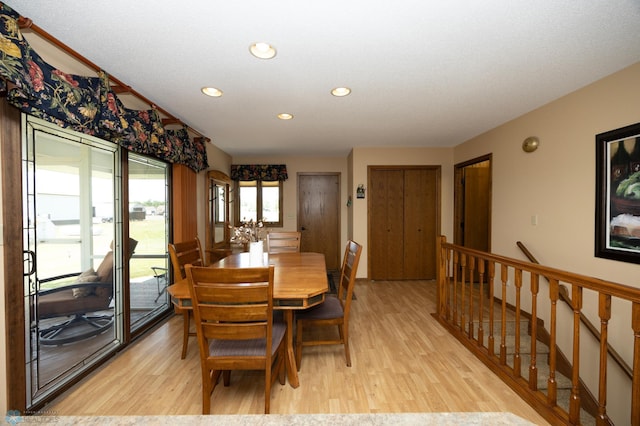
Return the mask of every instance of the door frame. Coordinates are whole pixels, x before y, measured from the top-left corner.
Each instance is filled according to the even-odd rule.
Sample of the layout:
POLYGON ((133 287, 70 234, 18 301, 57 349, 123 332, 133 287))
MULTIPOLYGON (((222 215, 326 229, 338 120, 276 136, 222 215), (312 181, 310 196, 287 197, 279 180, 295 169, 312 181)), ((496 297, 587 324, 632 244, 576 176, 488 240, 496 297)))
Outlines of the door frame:
MULTIPOLYGON (((491 199, 492 189, 492 154, 490 153, 454 165, 454 244, 462 245, 464 238, 464 230, 462 224, 464 220, 464 204, 462 198, 464 196, 462 179, 463 179, 464 168, 473 166, 488 160, 490 173, 489 187, 487 196, 491 199)), ((492 221, 491 208, 491 203, 489 203, 488 214, 488 228, 487 233, 488 237, 487 246, 489 252, 491 249, 491 225, 492 221)))

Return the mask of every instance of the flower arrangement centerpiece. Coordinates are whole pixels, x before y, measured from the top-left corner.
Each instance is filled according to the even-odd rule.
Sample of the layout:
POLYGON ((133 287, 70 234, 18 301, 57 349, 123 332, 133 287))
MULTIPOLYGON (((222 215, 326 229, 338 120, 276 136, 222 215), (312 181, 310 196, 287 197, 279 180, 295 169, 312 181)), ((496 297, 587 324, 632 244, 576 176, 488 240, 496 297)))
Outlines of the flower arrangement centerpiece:
POLYGON ((257 242, 262 240, 262 232, 264 228, 263 220, 255 221, 252 219, 248 221, 244 218, 239 227, 232 227, 233 233, 230 239, 232 243, 242 244, 246 249, 251 242, 257 242))

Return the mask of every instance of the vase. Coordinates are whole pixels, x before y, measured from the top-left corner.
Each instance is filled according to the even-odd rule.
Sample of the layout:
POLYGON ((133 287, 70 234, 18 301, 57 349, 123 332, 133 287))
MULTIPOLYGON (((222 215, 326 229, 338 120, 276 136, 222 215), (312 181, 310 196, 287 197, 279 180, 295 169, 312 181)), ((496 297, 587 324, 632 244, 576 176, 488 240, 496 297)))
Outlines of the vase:
POLYGON ((264 246, 262 240, 257 242, 251 242, 249 247, 250 257, 250 261, 252 265, 262 265, 264 262, 264 246))

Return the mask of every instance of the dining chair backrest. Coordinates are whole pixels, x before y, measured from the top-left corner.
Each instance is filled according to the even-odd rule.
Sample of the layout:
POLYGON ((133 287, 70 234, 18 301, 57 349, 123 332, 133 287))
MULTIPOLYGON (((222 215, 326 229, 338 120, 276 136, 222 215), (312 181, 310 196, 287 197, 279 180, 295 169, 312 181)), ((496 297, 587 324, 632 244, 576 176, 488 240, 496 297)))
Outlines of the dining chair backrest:
POLYGON ((208 415, 211 395, 221 372, 225 371, 225 385, 228 385, 228 372, 232 370, 261 370, 265 372, 265 413, 269 413, 270 389, 277 375, 284 384, 284 343, 285 323, 273 323, 273 300, 274 266, 242 268, 211 268, 186 265, 186 272, 190 291, 201 361, 203 390, 203 413, 208 415))
POLYGON ((170 255, 173 271, 176 280, 186 278, 185 265, 190 264, 196 266, 206 266, 199 238, 196 237, 192 240, 170 244, 168 244, 169 255, 170 255))
POLYGON ((337 291, 338 298, 344 302, 345 316, 348 316, 350 306, 354 290, 358 265, 362 250, 362 245, 350 240, 347 244, 343 258, 343 259, 337 291))
POLYGON ((340 273, 340 278, 336 295, 328 295, 322 303, 308 309, 296 311, 295 315, 296 321, 296 349, 295 353, 297 369, 300 369, 302 358, 302 350, 304 346, 340 344, 344 345, 346 362, 347 366, 351 366, 351 362, 349 346, 349 332, 348 328, 351 302, 353 298, 357 270, 363 246, 351 240, 347 243, 340 273), (304 329, 312 327, 331 327, 338 326, 338 338, 331 338, 325 334, 304 337, 304 329))
MULTIPOLYGON (((273 264, 269 267, 241 268, 207 268, 186 266, 191 276, 189 280, 194 316, 204 339, 239 340, 265 338, 269 335, 272 321, 273 301, 273 264)), ((267 339, 269 347, 270 339, 267 339)))
POLYGON ((282 231, 280 232, 269 232, 267 235, 267 249, 268 253, 298 252, 300 252, 301 233, 296 231, 282 231))

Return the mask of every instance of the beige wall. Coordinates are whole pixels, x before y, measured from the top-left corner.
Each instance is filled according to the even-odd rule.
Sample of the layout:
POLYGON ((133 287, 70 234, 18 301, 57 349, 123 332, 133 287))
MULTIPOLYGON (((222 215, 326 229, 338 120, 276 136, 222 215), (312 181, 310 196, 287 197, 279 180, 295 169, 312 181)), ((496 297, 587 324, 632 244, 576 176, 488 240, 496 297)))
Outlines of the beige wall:
POLYGON ((511 121, 456 147, 453 160, 457 163, 488 153, 493 153, 492 252, 511 257, 523 258, 516 244, 517 239, 523 241, 542 264, 640 287, 638 265, 602 259, 594 257, 595 192, 595 134, 640 122, 640 62, 628 68, 511 121), (522 141, 529 136, 538 136, 541 144, 537 151, 527 154, 521 150, 522 141), (538 218, 538 226, 531 225, 531 218, 535 214, 538 218))

